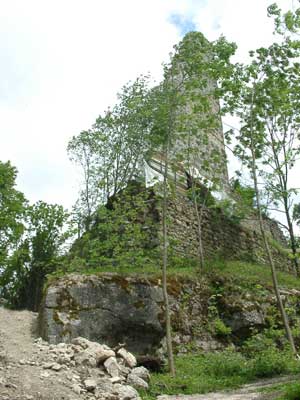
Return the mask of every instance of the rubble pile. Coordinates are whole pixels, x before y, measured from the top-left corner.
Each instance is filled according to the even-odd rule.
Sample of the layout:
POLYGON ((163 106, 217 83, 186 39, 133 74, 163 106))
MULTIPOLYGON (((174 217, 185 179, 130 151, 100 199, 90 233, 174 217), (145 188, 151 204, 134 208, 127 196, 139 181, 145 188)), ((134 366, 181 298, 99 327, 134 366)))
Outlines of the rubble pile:
MULTIPOLYGON (((122 346, 112 349, 106 345, 93 342, 81 337, 76 337, 69 344, 61 343, 54 345, 44 341, 40 338, 36 339, 34 344, 35 350, 30 359, 19 359, 19 365, 25 367, 36 367, 41 383, 41 387, 44 384, 51 388, 51 385, 61 384, 72 391, 75 395, 66 397, 78 400, 136 400, 140 399, 139 395, 136 389, 140 388, 147 389, 150 375, 147 369, 141 366, 137 368, 137 361, 134 355, 129 352, 122 346)), ((29 400, 35 399, 28 394, 25 398, 29 400)))
POLYGON ((135 388, 140 388, 147 389, 150 375, 147 369, 143 367, 136 367, 137 363, 135 356, 122 347, 116 349, 112 349, 105 345, 90 341, 82 337, 78 337, 72 340, 71 344, 61 343, 57 345, 50 345, 41 339, 37 339, 36 344, 40 351, 40 359, 41 365, 44 371, 41 375, 44 379, 54 374, 61 373, 67 378, 66 382, 73 391, 77 394, 87 394, 86 398, 90 399, 113 400, 132 400, 140 398, 135 388))

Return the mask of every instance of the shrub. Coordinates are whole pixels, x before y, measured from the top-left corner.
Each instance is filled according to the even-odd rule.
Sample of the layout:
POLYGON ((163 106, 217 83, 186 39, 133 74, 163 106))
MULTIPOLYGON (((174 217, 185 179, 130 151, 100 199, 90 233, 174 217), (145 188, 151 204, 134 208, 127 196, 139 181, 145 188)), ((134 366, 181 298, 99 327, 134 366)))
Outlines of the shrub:
POLYGON ((230 349, 229 349, 219 353, 212 353, 205 355, 203 362, 206 373, 207 374, 219 379, 219 378, 224 377, 228 377, 236 375, 242 375, 246 374, 247 368, 247 361, 245 357, 241 354, 230 349))
POLYGON ((217 336, 226 336, 230 335, 232 331, 230 327, 226 326, 224 322, 220 319, 216 319, 214 323, 215 333, 217 336))
POLYGON ((300 400, 300 385, 299 383, 295 383, 291 385, 286 389, 284 395, 278 400, 300 400))

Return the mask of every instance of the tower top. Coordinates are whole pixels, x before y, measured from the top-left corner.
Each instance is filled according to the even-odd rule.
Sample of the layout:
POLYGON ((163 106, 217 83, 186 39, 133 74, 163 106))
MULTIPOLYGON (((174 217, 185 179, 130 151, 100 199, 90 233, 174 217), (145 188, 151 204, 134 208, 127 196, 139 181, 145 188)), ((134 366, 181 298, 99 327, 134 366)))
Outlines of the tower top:
MULTIPOLYGON (((216 183, 220 192, 227 192, 229 185, 225 148, 219 101, 216 94, 217 83, 213 73, 213 50, 210 42, 199 32, 189 32, 177 46, 176 44, 170 63, 166 67, 164 80, 161 85, 163 96, 165 92, 165 106, 170 108, 169 113, 171 121, 172 135, 170 140, 169 163, 169 176, 176 180, 183 187, 187 185, 187 177, 192 177, 206 184, 210 182, 216 183)), ((146 178, 148 185, 156 179, 161 180, 164 162, 164 153, 158 148, 147 163, 146 168, 146 178)))

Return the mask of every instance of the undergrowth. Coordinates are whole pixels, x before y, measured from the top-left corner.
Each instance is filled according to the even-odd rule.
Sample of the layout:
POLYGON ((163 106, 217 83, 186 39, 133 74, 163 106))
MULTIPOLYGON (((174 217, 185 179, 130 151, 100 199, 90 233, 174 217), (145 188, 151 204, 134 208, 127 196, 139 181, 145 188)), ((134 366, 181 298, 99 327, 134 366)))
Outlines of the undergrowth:
MULTIPOLYGON (((241 353, 228 349, 221 352, 193 355, 192 354, 176 357, 176 377, 172 378, 168 373, 162 373, 152 374, 149 391, 140 393, 144 400, 153 400, 157 395, 166 394, 189 394, 204 393, 235 388, 239 387, 240 385, 254 381, 260 378, 268 378, 280 375, 300 373, 300 362, 294 359, 292 355, 288 350, 280 351, 277 349, 271 348, 253 357, 249 358, 241 353)), ((295 396, 290 398, 296 400, 295 396)))

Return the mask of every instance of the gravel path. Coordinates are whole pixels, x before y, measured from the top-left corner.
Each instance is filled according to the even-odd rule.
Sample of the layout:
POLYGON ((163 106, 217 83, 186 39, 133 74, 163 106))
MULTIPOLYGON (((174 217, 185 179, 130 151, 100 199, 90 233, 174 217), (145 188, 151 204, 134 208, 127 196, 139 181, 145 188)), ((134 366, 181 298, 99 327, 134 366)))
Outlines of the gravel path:
POLYGON ((34 330, 37 318, 36 314, 26 311, 13 311, 0 307, 0 400, 76 400, 77 398, 69 388, 64 385, 63 378, 55 375, 44 378, 45 372, 39 361, 40 348, 35 344, 34 337, 34 330))

